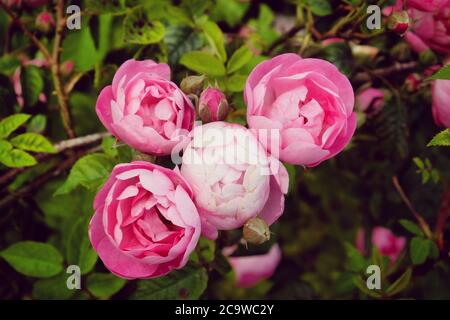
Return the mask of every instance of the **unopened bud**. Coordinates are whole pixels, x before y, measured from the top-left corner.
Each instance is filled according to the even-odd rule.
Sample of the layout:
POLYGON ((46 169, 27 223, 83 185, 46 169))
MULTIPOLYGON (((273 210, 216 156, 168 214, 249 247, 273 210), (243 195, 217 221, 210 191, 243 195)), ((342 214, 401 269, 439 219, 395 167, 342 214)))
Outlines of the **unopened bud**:
POLYGON ((412 73, 408 75, 405 81, 405 86, 407 91, 410 92, 416 92, 421 82, 421 78, 419 74, 415 73, 412 73))
POLYGON ((47 11, 42 11, 36 18, 36 22, 35 20, 36 26, 41 32, 48 33, 52 27, 55 23, 52 14, 47 11))
POLYGON ((202 89, 205 78, 205 77, 206 76, 203 75, 199 76, 189 76, 183 79, 180 84, 180 87, 183 92, 187 94, 194 94, 198 95, 202 89))
POLYGON ((379 49, 375 47, 367 45, 360 45, 352 43, 350 43, 350 45, 353 57, 358 60, 358 61, 363 63, 365 62, 369 62, 373 61, 378 54, 379 53, 379 49))
POLYGON ((219 89, 210 87, 204 90, 201 94, 199 99, 198 108, 198 113, 201 120, 205 123, 216 121, 221 121, 225 119, 228 113, 229 108, 227 100, 224 94, 219 89))
POLYGON ((244 224, 243 231, 243 238, 249 243, 258 245, 270 240, 270 231, 269 227, 265 221, 260 218, 256 217, 250 219, 244 224))
POLYGON ((397 11, 392 14, 388 19, 387 23, 387 27, 391 30, 400 35, 402 35, 408 30, 410 22, 409 16, 407 12, 408 11, 397 11))

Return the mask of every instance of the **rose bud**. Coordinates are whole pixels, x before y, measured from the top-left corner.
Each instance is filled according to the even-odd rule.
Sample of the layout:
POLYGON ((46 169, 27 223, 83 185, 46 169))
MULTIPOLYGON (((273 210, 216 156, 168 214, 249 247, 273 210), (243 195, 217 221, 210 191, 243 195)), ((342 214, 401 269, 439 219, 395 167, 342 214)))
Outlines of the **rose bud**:
POLYGON ((74 68, 74 61, 72 60, 65 60, 61 65, 61 72, 63 76, 67 76, 71 74, 74 68))
POLYGON ((416 92, 421 82, 421 78, 419 74, 415 73, 412 73, 408 75, 405 81, 405 86, 407 91, 410 92, 416 92))
POLYGON ((408 13, 405 11, 397 11, 399 12, 395 12, 388 18, 387 27, 391 30, 400 35, 404 35, 407 30, 408 30, 410 21, 408 13))
POLYGON ((54 26, 55 23, 52 14, 47 11, 42 11, 36 18, 36 19, 35 23, 37 28, 41 31, 45 33, 48 33, 50 30, 52 26, 54 26))
POLYGON ((213 88, 207 88, 202 92, 200 96, 198 108, 198 112, 199 116, 204 123, 212 122, 217 121, 221 121, 225 119, 228 113, 228 104, 227 100, 225 96, 219 89, 213 88))
POLYGON ((245 241, 249 243, 258 245, 270 240, 270 232, 269 227, 266 222, 262 219, 257 217, 249 219, 244 225, 243 232, 243 237, 245 241))
POLYGON ((203 85, 205 77, 206 76, 202 75, 200 76, 189 76, 183 79, 180 84, 180 87, 183 92, 187 94, 194 94, 198 95, 203 88, 203 85))

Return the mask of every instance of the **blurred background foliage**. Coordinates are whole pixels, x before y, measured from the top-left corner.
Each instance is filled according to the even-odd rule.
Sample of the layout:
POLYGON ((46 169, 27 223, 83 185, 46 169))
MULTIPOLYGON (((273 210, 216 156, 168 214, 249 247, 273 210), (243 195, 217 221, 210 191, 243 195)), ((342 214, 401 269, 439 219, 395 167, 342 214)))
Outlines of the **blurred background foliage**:
MULTIPOLYGON (((394 1, 324 0, 259 1, 221 0, 141 1, 137 0, 49 1, 37 7, 25 4, 0 11, 0 144, 0 257, 0 298, 5 299, 122 299, 201 298, 346 299, 391 298, 439 299, 450 298, 449 234, 447 222, 442 246, 438 248, 435 238, 423 234, 399 192, 403 192, 433 231, 440 213, 448 200, 449 148, 426 146, 439 130, 432 120, 429 83, 424 82, 415 92, 407 91, 405 80, 410 70, 422 75, 428 67, 441 61, 439 56, 420 56, 410 50, 400 36, 384 29, 369 31, 364 24, 367 4, 389 5, 394 1), (227 120, 245 124, 245 108, 242 93, 246 78, 255 65, 269 57, 284 52, 296 52, 305 57, 317 57, 329 60, 351 79, 355 92, 370 85, 387 91, 383 109, 373 117, 358 111, 359 124, 356 134, 345 152, 313 169, 288 166, 291 182, 285 213, 272 230, 283 251, 283 259, 273 276, 250 289, 235 288, 233 272, 220 250, 240 238, 240 230, 223 235, 216 244, 203 239, 187 267, 160 279, 126 281, 109 274, 90 246, 87 231, 94 195, 116 163, 132 161, 135 152, 106 134, 95 113, 96 96, 103 87, 111 83, 115 70, 127 59, 151 59, 169 64, 176 84, 188 75, 205 74, 208 83, 224 89, 233 109, 227 120), (408 239, 408 244, 395 267, 374 250, 365 258, 353 247, 357 229, 365 228, 367 240, 374 226, 383 226, 408 239), (55 39, 55 25, 47 30, 35 22, 39 14, 47 10, 58 22, 56 13, 60 4, 64 10, 73 3, 81 7, 81 30, 62 30, 62 40, 55 39), (386 270, 381 292, 367 292, 361 282, 370 261, 380 262, 386 270), (82 273, 81 290, 68 290, 66 267, 72 264, 80 265, 82 273), (400 63, 414 62, 413 68, 384 76, 372 71, 400 63), (23 25, 52 55, 56 41, 58 59, 50 61, 23 30, 23 25), (363 55, 354 47, 363 45, 378 48, 376 56, 363 55), (341 37, 347 41, 325 45, 320 41, 332 37, 341 37), (21 85, 22 102, 18 101, 17 80, 21 85), (421 245, 418 251, 411 244, 413 237, 421 245), (57 75, 51 70, 54 63, 60 65, 57 75), (345 20, 349 12, 356 13, 351 20, 345 20), (65 104, 70 118, 64 115, 65 104), (56 86, 63 86, 57 95, 56 86)), ((237 254, 245 255, 266 252, 269 244, 239 248, 237 254)), ((157 163, 170 165, 170 159, 161 158, 157 163)))

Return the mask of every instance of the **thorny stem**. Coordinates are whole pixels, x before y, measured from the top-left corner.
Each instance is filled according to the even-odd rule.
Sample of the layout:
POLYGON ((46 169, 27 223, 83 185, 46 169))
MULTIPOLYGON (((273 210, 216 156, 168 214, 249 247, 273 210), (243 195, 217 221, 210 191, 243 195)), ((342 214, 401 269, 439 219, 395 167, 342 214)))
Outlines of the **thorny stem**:
POLYGON ((411 202, 404 191, 399 182, 398 178, 395 176, 393 176, 392 181, 394 186, 399 194, 401 198, 415 218, 427 238, 431 239, 432 238, 432 234, 429 226, 425 220, 423 218, 414 208, 411 202))

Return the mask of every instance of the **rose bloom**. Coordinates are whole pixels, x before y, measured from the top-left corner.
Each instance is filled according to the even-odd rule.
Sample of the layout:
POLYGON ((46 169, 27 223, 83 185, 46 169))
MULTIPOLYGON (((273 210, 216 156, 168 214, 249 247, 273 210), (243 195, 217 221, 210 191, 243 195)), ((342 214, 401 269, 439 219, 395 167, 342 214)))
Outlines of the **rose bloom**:
POLYGON ((202 234, 211 239, 215 239, 218 234, 217 230, 230 230, 242 227, 245 222, 251 218, 258 216, 266 221, 269 225, 276 221, 284 209, 284 195, 287 191, 289 178, 286 170, 282 164, 276 159, 267 155, 265 150, 248 129, 240 125, 223 122, 214 122, 195 128, 191 134, 193 138, 185 150, 182 159, 181 172, 193 189, 196 203, 202 222, 202 234))
MULTIPOLYGON (((247 288, 252 287, 261 281, 271 277, 280 263, 282 256, 281 250, 278 244, 274 244, 266 254, 247 256, 238 256, 234 257, 232 256, 228 257, 228 260, 235 273, 236 279, 236 287, 247 288)), ((227 256, 231 255, 236 248, 229 247, 224 249, 223 254, 227 256)))
MULTIPOLYGON (((383 227, 373 227, 371 235, 371 240, 372 244, 377 248, 382 256, 386 256, 390 258, 391 262, 395 262, 404 248, 406 244, 406 237, 398 237, 393 234, 391 230, 383 227)), ((357 234, 356 241, 356 246, 359 251, 363 254, 365 253, 365 233, 363 229, 359 229, 357 234)))
POLYGON ((443 127, 450 128, 450 80, 435 80, 432 84, 432 111, 434 119, 436 124, 443 127))
POLYGON ((128 60, 120 66, 115 75, 112 84, 104 88, 99 95, 96 106, 97 113, 104 126, 116 137, 132 147, 142 152, 157 155, 168 155, 176 144, 180 142, 180 138, 192 129, 195 118, 194 108, 191 102, 177 86, 170 79, 170 67, 165 64, 158 64, 151 60, 140 61, 128 60))
MULTIPOLYGON (((450 53, 450 0, 418 1, 409 0, 406 7, 410 18, 411 24, 410 31, 406 32, 405 37, 408 42, 415 51, 420 53, 431 48, 433 50, 443 53, 450 53)), ((395 5, 387 8, 384 12, 388 15, 394 11, 402 10, 404 4, 404 0, 397 0, 395 5)))
POLYGON ((287 53, 278 56, 256 66, 249 76, 245 88, 244 95, 247 106, 247 121, 251 129, 256 129, 257 134, 262 129, 273 129, 279 131, 279 135, 275 138, 271 135, 268 140, 279 139, 279 150, 273 150, 272 143, 260 138, 261 141, 273 155, 279 154, 281 160, 295 165, 316 166, 321 162, 334 156, 344 149, 353 135, 356 127, 356 115, 353 111, 354 101, 354 95, 352 87, 349 81, 333 64, 321 59, 302 59, 299 55, 287 53))
POLYGON ((146 162, 136 161, 131 163, 117 165, 113 170, 109 178, 96 196, 94 203, 95 213, 91 220, 89 227, 89 234, 92 245, 107 268, 113 273, 120 277, 128 279, 141 278, 152 278, 165 275, 172 270, 181 268, 187 263, 189 256, 197 244, 200 234, 200 219, 192 198, 192 190, 178 172, 146 162))

